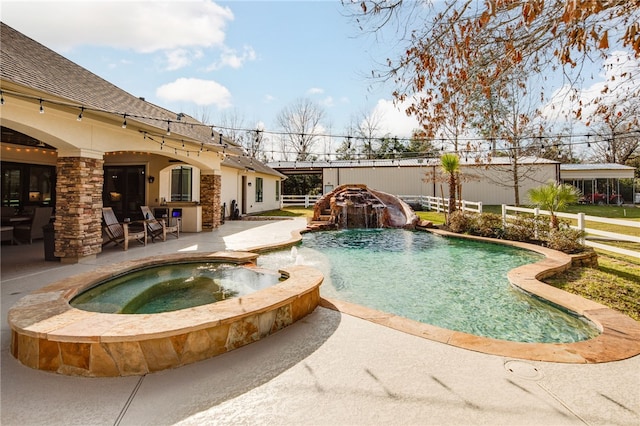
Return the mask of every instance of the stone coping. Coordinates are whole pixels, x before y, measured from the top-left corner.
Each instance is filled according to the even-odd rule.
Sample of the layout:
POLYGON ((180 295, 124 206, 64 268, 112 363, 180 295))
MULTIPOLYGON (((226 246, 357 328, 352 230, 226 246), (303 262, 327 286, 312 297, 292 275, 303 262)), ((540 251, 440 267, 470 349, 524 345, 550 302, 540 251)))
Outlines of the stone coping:
POLYGON ((106 279, 140 268, 173 263, 201 261, 236 264, 254 268, 257 254, 245 252, 218 252, 210 254, 198 253, 180 253, 128 261, 106 266, 56 282, 31 293, 18 301, 9 311, 8 320, 12 332, 11 353, 22 363, 33 368, 73 375, 96 376, 114 376, 137 375, 183 365, 223 353, 264 337, 298 320, 314 310, 319 303, 319 287, 323 280, 322 274, 314 268, 298 265, 283 268, 280 272, 285 280, 272 286, 246 296, 175 311, 152 314, 115 314, 92 312, 76 309, 69 304, 70 300, 82 291, 106 279))
POLYGON ((272 244, 268 244, 251 247, 246 249, 247 252, 258 253, 264 253, 278 250, 290 247, 298 243, 302 240, 302 233, 309 232, 308 227, 304 229, 291 231, 291 234, 288 240, 281 242, 272 244))
POLYGON ((622 360, 640 354, 640 323, 625 315, 603 305, 564 291, 544 283, 539 280, 569 269, 572 263, 572 256, 540 246, 518 242, 457 234, 437 229, 426 230, 450 238, 464 238, 514 246, 543 254, 545 258, 533 264, 524 265, 509 271, 507 276, 511 284, 525 291, 587 318, 602 332, 594 338, 574 343, 526 343, 501 340, 445 329, 351 303, 333 299, 321 299, 321 306, 332 309, 407 333, 454 346, 484 353, 528 360, 569 363, 598 363, 622 360))

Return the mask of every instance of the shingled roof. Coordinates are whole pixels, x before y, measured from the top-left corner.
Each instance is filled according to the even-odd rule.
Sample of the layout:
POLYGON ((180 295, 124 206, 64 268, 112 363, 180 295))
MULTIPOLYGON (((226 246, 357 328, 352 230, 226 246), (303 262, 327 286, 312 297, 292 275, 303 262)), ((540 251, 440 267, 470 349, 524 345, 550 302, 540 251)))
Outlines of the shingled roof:
POLYGON ((276 176, 282 179, 286 179, 287 176, 279 172, 259 161, 250 157, 244 156, 228 156, 222 163, 223 166, 229 167, 242 170, 251 171, 268 175, 276 176))
MULTIPOLYGON (((169 122, 172 134, 189 138, 208 145, 214 145, 221 150, 217 144, 219 135, 212 141, 212 129, 189 116, 183 115, 178 120, 178 114, 148 102, 123 90, 12 28, 4 23, 0 23, 0 39, 1 55, 0 80, 9 82, 62 99, 70 105, 111 113, 122 116, 127 113, 127 121, 137 121, 156 128, 161 132, 165 132, 169 122)), ((226 151, 241 153, 236 145, 225 139, 224 142, 229 145, 226 151)))

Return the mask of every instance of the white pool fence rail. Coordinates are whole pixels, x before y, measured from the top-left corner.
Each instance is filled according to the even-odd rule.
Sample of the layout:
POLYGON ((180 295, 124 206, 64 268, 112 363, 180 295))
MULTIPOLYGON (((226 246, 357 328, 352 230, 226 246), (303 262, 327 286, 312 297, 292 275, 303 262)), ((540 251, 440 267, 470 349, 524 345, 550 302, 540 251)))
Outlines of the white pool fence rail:
MULTIPOLYGON (((431 210, 439 212, 447 212, 449 205, 449 199, 440 197, 420 195, 397 195, 398 198, 411 205, 419 205, 422 209, 431 210)), ((476 202, 464 200, 456 200, 456 205, 457 209, 478 213, 482 213, 482 202, 476 202)))
POLYGON ((281 207, 288 206, 303 206, 307 208, 313 205, 320 199, 322 195, 281 195, 281 207))
MULTIPOLYGON (((592 216, 581 213, 573 214, 569 213, 557 212, 554 214, 558 217, 575 220, 578 225, 571 225, 572 228, 581 230, 586 233, 585 245, 595 248, 633 257, 640 258, 640 252, 601 243, 595 240, 606 241, 616 241, 640 243, 640 231, 631 230, 631 234, 622 234, 600 230, 587 227, 587 222, 596 222, 632 228, 640 228, 640 222, 625 220, 592 216)), ((502 216, 503 224, 506 224, 508 219, 515 217, 508 212, 516 212, 529 213, 535 216, 542 215, 551 215, 549 211, 536 208, 526 208, 506 205, 502 204, 502 216)))
MULTIPOLYGON (((447 198, 419 195, 398 195, 396 196, 411 205, 420 205, 421 209, 433 210, 439 212, 444 212, 448 211, 449 199, 447 198)), ((282 195, 281 200, 281 207, 290 206, 303 206, 306 208, 313 206, 321 197, 321 195, 282 195)), ((464 211, 469 211, 478 213, 482 213, 482 202, 477 202, 462 200, 456 200, 456 207, 464 211)))

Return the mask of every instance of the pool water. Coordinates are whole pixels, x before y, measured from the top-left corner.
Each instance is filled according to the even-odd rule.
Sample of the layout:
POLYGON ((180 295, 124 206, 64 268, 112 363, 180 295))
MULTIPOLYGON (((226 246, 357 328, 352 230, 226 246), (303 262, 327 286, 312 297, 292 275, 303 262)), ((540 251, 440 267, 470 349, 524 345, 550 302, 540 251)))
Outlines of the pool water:
POLYGON ((395 229, 349 230, 317 232, 304 234, 302 243, 291 250, 276 252, 260 256, 257 264, 270 269, 276 269, 291 263, 302 263, 320 269, 326 277, 321 290, 324 297, 332 297, 448 329, 499 339, 522 342, 566 343, 584 340, 597 336, 599 331, 588 321, 522 292, 510 285, 506 273, 513 268, 540 260, 543 255, 513 247, 462 239, 441 237, 430 233, 395 229))
POLYGON ((137 314, 167 312, 212 303, 235 297, 241 297, 280 282, 279 274, 229 264, 197 262, 165 265, 137 270, 109 280, 99 284, 73 298, 69 304, 79 309, 105 313, 137 314))

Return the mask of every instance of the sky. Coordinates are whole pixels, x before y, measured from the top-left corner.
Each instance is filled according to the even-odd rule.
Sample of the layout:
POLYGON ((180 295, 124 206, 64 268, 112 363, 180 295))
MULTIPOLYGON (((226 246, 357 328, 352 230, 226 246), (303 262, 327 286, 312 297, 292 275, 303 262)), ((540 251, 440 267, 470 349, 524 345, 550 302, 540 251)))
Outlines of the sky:
POLYGON ((281 110, 301 98, 311 99, 323 108, 327 118, 325 126, 329 133, 343 134, 350 121, 379 107, 386 132, 399 136, 409 136, 417 124, 393 107, 390 89, 368 78, 377 61, 391 55, 391 48, 361 34, 338 1, 196 1, 148 2, 110 1, 60 2, 2 1, 1 17, 3 22, 130 93, 176 112, 183 112, 215 124, 223 114, 235 114, 250 129, 261 123, 265 128, 277 130, 276 117, 281 110))
MULTIPOLYGON (((236 117, 246 129, 280 130, 276 120, 277 114, 300 98, 307 98, 319 104, 326 114, 324 130, 326 134, 345 135, 348 124, 368 114, 378 116, 382 135, 409 137, 418 124, 393 105, 392 88, 368 78, 379 62, 389 57, 396 58, 399 47, 389 36, 387 42, 361 33, 338 0, 297 1, 220 1, 204 0, 160 2, 156 1, 24 1, 2 0, 0 15, 3 22, 130 93, 175 112, 184 112, 208 124, 220 124, 224 115, 236 117)), ((592 97, 599 92, 606 77, 596 72, 585 83, 584 94, 592 97)), ((568 99, 561 89, 562 81, 557 80, 557 98, 551 100, 555 112, 567 109, 558 102, 568 99)), ((553 92, 554 83, 552 79, 548 91, 553 92)))

